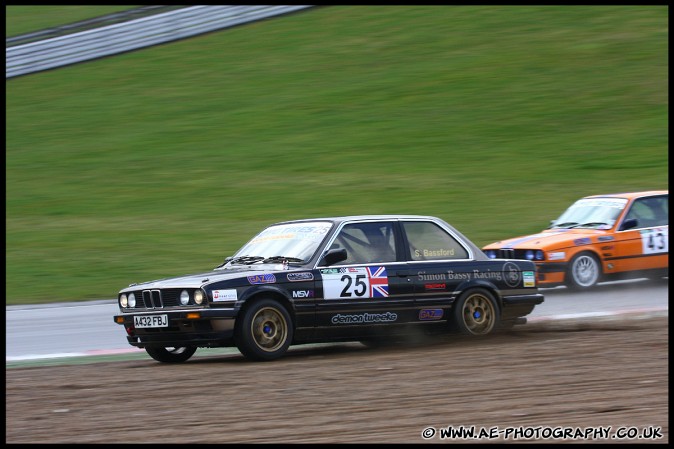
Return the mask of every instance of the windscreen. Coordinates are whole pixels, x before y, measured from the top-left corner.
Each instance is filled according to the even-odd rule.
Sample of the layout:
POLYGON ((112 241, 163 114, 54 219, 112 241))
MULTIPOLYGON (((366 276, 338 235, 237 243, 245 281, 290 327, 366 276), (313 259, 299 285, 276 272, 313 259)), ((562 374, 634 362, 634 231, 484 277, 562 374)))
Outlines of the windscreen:
POLYGON ((554 222, 553 227, 570 228, 591 225, 601 228, 611 228, 627 203, 627 199, 621 198, 585 198, 577 201, 570 207, 554 222))
POLYGON ((234 255, 234 258, 243 256, 262 257, 266 258, 279 256, 300 259, 306 262, 311 259, 332 226, 330 222, 316 221, 318 222, 309 222, 274 225, 265 229, 252 239, 234 255))

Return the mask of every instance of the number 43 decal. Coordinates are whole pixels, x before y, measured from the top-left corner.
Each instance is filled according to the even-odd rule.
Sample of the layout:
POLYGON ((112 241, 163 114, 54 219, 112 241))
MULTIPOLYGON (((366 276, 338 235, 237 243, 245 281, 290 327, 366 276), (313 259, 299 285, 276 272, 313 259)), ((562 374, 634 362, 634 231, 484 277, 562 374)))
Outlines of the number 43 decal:
POLYGON ((668 227, 664 228, 657 228, 641 231, 642 248, 643 254, 664 253, 668 253, 668 227))

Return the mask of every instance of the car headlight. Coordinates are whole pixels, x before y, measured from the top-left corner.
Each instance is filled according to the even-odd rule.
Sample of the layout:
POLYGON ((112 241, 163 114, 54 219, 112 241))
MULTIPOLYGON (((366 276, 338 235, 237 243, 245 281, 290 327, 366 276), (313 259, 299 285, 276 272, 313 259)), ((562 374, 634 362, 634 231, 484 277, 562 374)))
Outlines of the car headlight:
POLYGON ((128 304, 130 308, 134 308, 136 305, 136 300, 135 295, 134 293, 130 293, 128 297, 128 304))
POLYGON ((527 250, 525 253, 525 258, 528 260, 533 260, 534 258, 534 251, 532 250, 527 250))
POLYGON ((536 261, 537 260, 544 260, 544 252, 541 250, 536 250, 534 256, 536 261))
POLYGON ((492 259, 496 258, 496 251, 494 250, 486 250, 485 253, 490 259, 492 259))
POLYGON ((125 293, 120 296, 119 302, 121 307, 126 308, 128 305, 128 299, 125 293))
POLYGON ((187 290, 183 290, 180 295, 180 303, 183 305, 187 305, 189 302, 190 297, 188 292, 187 290))
POLYGON ((203 292, 200 290, 196 290, 194 294, 194 300, 196 304, 202 304, 204 297, 203 292))

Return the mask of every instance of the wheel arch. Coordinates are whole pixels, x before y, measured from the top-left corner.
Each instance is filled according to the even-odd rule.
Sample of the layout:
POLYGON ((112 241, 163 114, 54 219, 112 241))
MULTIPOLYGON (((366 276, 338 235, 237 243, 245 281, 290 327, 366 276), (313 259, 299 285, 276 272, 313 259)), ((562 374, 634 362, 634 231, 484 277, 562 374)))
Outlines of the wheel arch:
MULTIPOLYGON (((254 303, 263 299, 272 299, 278 301, 286 310, 290 316, 293 329, 295 325, 296 315, 294 305, 288 296, 281 290, 277 288, 268 287, 266 288, 261 288, 251 292, 243 298, 238 314, 240 315, 254 303)), ((235 326, 238 326, 239 321, 237 318, 235 326)))
POLYGON ((569 254, 567 258, 567 268, 564 272, 564 284, 569 285, 570 280, 568 277, 572 268, 572 265, 575 259, 581 255, 588 254, 594 257, 598 263, 599 272, 597 282, 601 282, 602 278, 606 276, 607 271, 604 265, 605 263, 604 259, 598 251, 594 247, 590 246, 585 246, 581 247, 577 247, 577 250, 569 254))
POLYGON ((497 293, 496 286, 487 282, 476 282, 469 284, 467 288, 461 291, 457 296, 451 311, 450 329, 461 334, 475 336, 482 336, 491 334, 500 327, 502 312, 502 301, 500 295, 497 293), (490 318, 489 308, 492 309, 493 317, 490 318), (489 303, 489 306, 484 306, 484 302, 489 303), (470 306, 466 307, 466 306, 470 300, 470 306))
POLYGON ((599 262, 603 273, 604 271, 604 261, 598 249, 593 246, 586 245, 588 246, 582 246, 572 247, 567 250, 566 262, 568 266, 574 258, 580 254, 585 253, 591 253, 599 262))
MULTIPOLYGON (((496 302, 497 314, 499 320, 502 316, 503 306, 503 300, 499 288, 494 284, 486 280, 471 280, 462 282, 456 289, 456 299, 460 297, 470 290, 479 288, 487 290, 494 298, 496 302)), ((455 299, 452 309, 456 303, 455 299)))

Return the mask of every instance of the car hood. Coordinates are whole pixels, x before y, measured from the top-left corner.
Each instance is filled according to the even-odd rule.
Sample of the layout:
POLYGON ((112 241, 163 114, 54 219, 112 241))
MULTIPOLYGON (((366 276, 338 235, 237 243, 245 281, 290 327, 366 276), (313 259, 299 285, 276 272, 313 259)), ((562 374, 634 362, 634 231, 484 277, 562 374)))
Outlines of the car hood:
POLYGON ((272 273, 282 271, 289 271, 286 269, 284 270, 281 264, 265 264, 267 265, 254 267, 248 266, 214 270, 205 272, 155 280, 141 283, 133 284, 124 289, 120 290, 120 293, 145 289, 185 288, 201 288, 202 286, 221 281, 234 279, 257 274, 261 274, 272 273))
POLYGON ((606 235, 606 231, 591 229, 549 229, 536 234, 522 236, 495 242, 484 247, 483 249, 536 249, 549 250, 560 249, 595 242, 601 236, 606 235))

